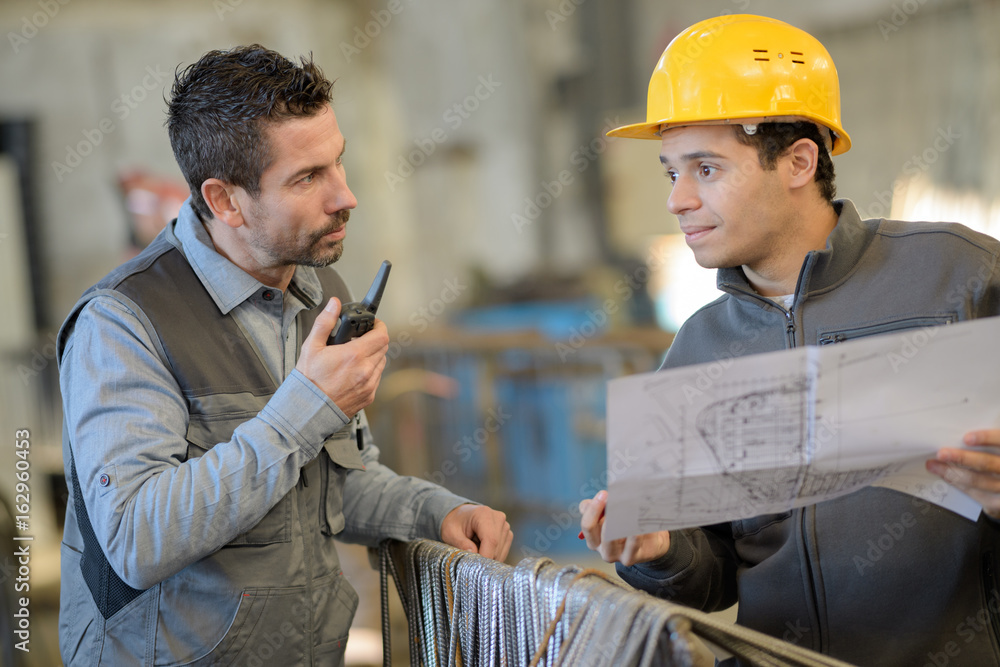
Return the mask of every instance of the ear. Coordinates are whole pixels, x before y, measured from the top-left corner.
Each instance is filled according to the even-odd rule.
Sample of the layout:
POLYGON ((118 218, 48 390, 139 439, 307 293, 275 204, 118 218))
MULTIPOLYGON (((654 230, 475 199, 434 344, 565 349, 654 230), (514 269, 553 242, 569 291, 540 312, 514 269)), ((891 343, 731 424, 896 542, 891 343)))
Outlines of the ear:
POLYGON ((803 138, 794 142, 787 152, 789 187, 796 188, 804 187, 813 182, 818 164, 818 147, 811 139, 803 138))
POLYGON ((244 222, 237 196, 237 187, 211 177, 203 182, 201 188, 201 193, 214 217, 233 229, 243 226, 244 222))

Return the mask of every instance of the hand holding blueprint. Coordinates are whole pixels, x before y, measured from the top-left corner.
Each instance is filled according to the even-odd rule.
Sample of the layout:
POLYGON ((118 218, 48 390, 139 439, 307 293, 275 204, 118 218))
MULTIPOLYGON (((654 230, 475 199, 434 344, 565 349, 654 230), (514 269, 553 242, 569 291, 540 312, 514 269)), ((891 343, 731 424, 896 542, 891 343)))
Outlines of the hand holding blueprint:
POLYGON ((962 436, 970 430, 1000 427, 1000 373, 993 362, 1000 339, 1000 318, 989 318, 947 326, 924 328, 820 347, 811 346, 620 378, 608 384, 609 503, 606 512, 606 538, 612 539, 661 530, 698 526, 779 512, 833 498, 869 485, 885 486, 916 495, 975 520, 981 508, 974 500, 924 470, 924 462, 942 447, 962 447, 962 436))

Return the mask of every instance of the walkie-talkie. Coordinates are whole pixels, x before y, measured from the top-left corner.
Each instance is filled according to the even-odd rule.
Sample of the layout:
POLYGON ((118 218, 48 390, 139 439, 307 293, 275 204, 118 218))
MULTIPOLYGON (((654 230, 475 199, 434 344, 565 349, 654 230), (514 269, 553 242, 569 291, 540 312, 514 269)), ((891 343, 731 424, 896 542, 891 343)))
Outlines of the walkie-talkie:
POLYGON ((328 339, 328 344, 340 344, 362 335, 375 327, 375 317, 387 280, 391 267, 391 261, 384 260, 368 292, 362 301, 344 304, 341 309, 339 325, 328 339))

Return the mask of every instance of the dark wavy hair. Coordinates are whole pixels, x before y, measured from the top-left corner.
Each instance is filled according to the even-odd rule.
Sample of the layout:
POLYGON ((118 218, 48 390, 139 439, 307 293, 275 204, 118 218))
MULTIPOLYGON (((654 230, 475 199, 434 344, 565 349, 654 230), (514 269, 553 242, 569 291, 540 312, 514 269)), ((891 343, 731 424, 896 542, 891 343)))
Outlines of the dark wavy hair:
POLYGON ((800 139, 807 138, 813 141, 818 146, 818 162, 814 179, 820 189, 820 193, 826 201, 832 203, 836 193, 834 166, 825 141, 819 129, 814 123, 806 121, 795 122, 758 123, 756 134, 748 135, 739 124, 732 127, 738 141, 756 149, 761 166, 766 170, 772 170, 776 168, 778 158, 785 154, 791 145, 800 139))
POLYGON ((333 85, 309 56, 302 58, 299 66, 281 55, 257 44, 225 50, 212 50, 182 71, 178 68, 168 104, 167 128, 174 155, 189 186, 195 211, 206 221, 213 217, 201 194, 201 185, 210 177, 244 188, 255 199, 260 193, 260 179, 270 162, 270 149, 264 129, 269 124, 293 117, 310 116, 319 112, 330 103, 333 85))

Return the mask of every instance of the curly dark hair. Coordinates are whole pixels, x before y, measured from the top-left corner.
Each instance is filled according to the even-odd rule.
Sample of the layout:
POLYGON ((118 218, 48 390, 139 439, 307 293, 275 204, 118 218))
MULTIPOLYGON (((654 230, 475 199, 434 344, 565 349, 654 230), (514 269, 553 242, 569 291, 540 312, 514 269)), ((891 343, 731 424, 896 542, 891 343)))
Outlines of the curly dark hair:
POLYGON ((776 122, 758 124, 756 134, 748 135, 740 125, 734 125, 733 130, 738 141, 756 149, 761 166, 766 170, 772 170, 776 168, 778 158, 785 154, 791 145, 800 139, 805 138, 812 140, 818 146, 818 162, 814 179, 819 187, 821 196, 831 204, 836 194, 834 166, 825 141, 816 124, 806 121, 776 122))
POLYGON ((333 85, 313 61, 311 53, 297 65, 281 55, 258 44, 224 50, 212 50, 183 70, 177 69, 168 104, 166 125, 174 155, 189 186, 195 211, 206 221, 213 217, 201 194, 201 185, 210 177, 244 188, 255 199, 260 193, 260 178, 270 162, 270 149, 264 129, 269 124, 293 117, 310 116, 321 111, 330 103, 333 85))

